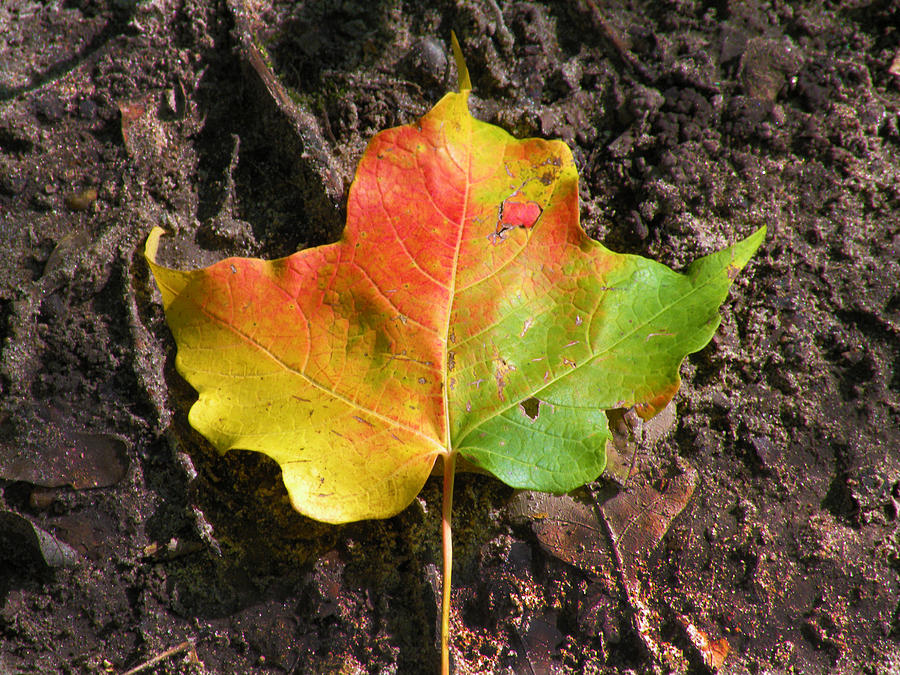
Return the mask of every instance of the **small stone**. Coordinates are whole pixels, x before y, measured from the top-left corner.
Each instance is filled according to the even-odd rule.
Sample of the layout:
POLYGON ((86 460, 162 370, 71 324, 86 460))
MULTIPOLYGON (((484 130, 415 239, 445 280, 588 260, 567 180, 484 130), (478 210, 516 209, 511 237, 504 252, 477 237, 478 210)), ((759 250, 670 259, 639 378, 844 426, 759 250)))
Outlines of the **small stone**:
POLYGON ((85 99, 79 103, 79 113, 84 120, 92 121, 97 117, 98 107, 94 101, 90 99, 85 99))
POLYGON ((438 87, 443 84, 448 68, 448 60, 441 43, 432 37, 424 37, 414 42, 402 63, 402 69, 415 81, 421 82, 427 86, 438 87))
POLYGON ((50 123, 55 123, 62 119, 65 113, 65 104, 58 96, 52 95, 46 95, 35 102, 34 107, 36 115, 43 121, 50 123))

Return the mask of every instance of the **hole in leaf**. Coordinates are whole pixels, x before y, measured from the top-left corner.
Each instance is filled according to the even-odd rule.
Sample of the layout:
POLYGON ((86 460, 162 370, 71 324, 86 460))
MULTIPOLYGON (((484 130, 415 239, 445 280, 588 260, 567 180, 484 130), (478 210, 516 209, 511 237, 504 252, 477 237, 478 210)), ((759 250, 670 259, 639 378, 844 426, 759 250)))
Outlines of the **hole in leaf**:
POLYGON ((524 400, 520 403, 520 407, 523 413, 532 420, 537 419, 541 401, 533 397, 524 400))

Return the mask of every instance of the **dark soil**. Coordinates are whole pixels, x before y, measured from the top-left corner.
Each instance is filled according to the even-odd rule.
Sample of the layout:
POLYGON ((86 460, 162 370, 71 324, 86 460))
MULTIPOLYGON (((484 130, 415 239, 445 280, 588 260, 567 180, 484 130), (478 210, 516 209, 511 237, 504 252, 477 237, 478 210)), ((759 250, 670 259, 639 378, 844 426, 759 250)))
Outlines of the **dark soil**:
POLYGON ((273 257, 339 237, 345 192, 367 140, 379 129, 413 121, 456 84, 447 41, 455 29, 473 77, 476 115, 521 136, 559 137, 571 145, 581 172, 582 219, 587 232, 614 250, 643 254, 678 268, 767 224, 769 237, 735 285, 714 342, 684 364, 676 427, 640 464, 641 480, 654 485, 688 462, 698 475, 692 499, 641 565, 639 593, 627 592, 629 573, 561 560, 510 506, 514 492, 488 477, 463 475, 456 480, 455 657, 457 673, 709 673, 729 646, 722 673, 895 673, 900 671, 900 9, 895 2, 502 2, 474 0, 338 2, 70 0, 44 3, 21 0, 0 7, 0 512, 0 673, 121 673, 172 649, 155 667, 159 673, 431 673, 437 671, 440 485, 432 480, 411 507, 393 519, 332 528, 293 513, 274 463, 247 452, 220 457, 185 423, 193 392, 174 371, 174 346, 140 251, 152 225, 173 230, 167 253, 181 265, 199 265, 233 254, 273 257), (280 102, 254 53, 265 55, 290 94, 280 102))

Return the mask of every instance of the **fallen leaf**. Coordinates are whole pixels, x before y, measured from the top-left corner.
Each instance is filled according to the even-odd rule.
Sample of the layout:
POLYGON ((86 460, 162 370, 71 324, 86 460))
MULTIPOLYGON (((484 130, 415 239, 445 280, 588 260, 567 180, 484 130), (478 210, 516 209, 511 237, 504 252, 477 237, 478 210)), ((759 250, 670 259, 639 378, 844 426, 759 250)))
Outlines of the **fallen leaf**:
POLYGON ((76 489, 104 487, 116 484, 125 476, 129 465, 125 443, 113 435, 74 428, 73 422, 62 412, 54 408, 47 408, 38 413, 44 420, 44 426, 23 444, 12 445, 0 443, 0 478, 27 482, 44 487, 70 486, 76 489))
POLYGON ((76 551, 69 545, 37 526, 25 517, 11 511, 0 511, 0 560, 29 565, 32 559, 39 558, 49 568, 71 567, 78 563, 79 557, 76 551))
POLYGON ((552 675, 563 672, 561 663, 554 658, 559 656, 558 646, 563 642, 564 636, 557 626, 558 618, 555 611, 542 615, 532 616, 515 630, 523 648, 521 653, 517 653, 516 666, 516 672, 527 673, 534 675, 552 675))
POLYGON ((670 401, 665 408, 649 420, 644 420, 635 414, 631 414, 629 410, 619 409, 607 411, 607 416, 611 437, 607 445, 607 464, 603 475, 621 485, 627 484, 634 473, 641 471, 640 456, 647 454, 655 444, 668 434, 675 425, 676 417, 675 403, 670 401))
POLYGON ((500 128, 475 120, 468 112, 468 91, 448 94, 418 122, 378 133, 362 158, 349 196, 348 223, 341 241, 272 261, 231 258, 201 270, 177 271, 155 263, 161 229, 148 237, 147 253, 178 348, 176 366, 200 394, 189 419, 220 451, 238 447, 263 452, 281 464, 285 483, 297 511, 330 523, 391 516, 406 507, 422 487, 437 457, 455 454, 515 487, 562 493, 595 479, 604 468, 608 429, 604 409, 633 406, 646 419, 665 407, 679 387, 678 368, 685 355, 706 345, 719 323, 718 309, 734 276, 763 240, 764 228, 732 247, 696 261, 684 275, 637 256, 615 254, 588 238, 578 224, 577 174, 570 151, 562 142, 514 138, 500 128))
POLYGON ((648 484, 622 492, 602 504, 601 510, 608 527, 626 582, 636 576, 636 572, 646 561, 667 532, 672 521, 684 509, 695 489, 698 479, 697 471, 685 463, 682 473, 665 480, 665 486, 658 489, 648 484))
POLYGON ((602 503, 600 510, 611 538, 627 601, 631 609, 634 629, 644 646, 657 662, 666 664, 674 672, 683 672, 687 667, 687 660, 682 650, 668 641, 663 630, 663 618, 649 606, 640 574, 653 551, 662 540, 674 519, 686 506, 698 482, 697 471, 683 460, 681 473, 665 480, 663 485, 658 488, 651 485, 632 486, 602 503))
POLYGON ((638 256, 615 254, 588 237, 579 225, 577 173, 570 150, 563 142, 515 138, 500 128, 475 120, 468 111, 469 77, 454 37, 461 92, 448 94, 418 122, 377 133, 363 156, 349 194, 346 229, 340 241, 272 261, 230 258, 202 270, 178 271, 155 262, 162 229, 152 230, 144 251, 162 296, 167 321, 178 345, 177 369, 200 394, 189 415, 190 423, 223 452, 236 447, 261 452, 278 461, 294 508, 312 518, 336 523, 395 515, 415 498, 439 457, 444 457, 441 671, 449 674, 450 572, 452 565, 450 514, 456 457, 516 487, 562 494, 596 478, 604 469, 609 432, 605 410, 627 408, 648 420, 665 407, 678 389, 681 360, 708 343, 719 323, 718 309, 736 275, 763 241, 765 227, 729 248, 695 261, 683 275, 638 256))
POLYGON ((557 495, 535 492, 522 492, 516 496, 510 507, 511 515, 528 521, 543 550, 549 554, 580 569, 602 576, 611 576, 615 568, 613 556, 608 544, 608 537, 593 507, 577 501, 568 495, 557 495))

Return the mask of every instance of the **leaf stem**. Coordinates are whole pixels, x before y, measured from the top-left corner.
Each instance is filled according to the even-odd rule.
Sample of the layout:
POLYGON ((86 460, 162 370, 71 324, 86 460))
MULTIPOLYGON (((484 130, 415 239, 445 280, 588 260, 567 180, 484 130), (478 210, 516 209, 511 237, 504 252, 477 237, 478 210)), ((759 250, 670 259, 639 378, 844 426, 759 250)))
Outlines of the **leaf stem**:
POLYGON ((442 519, 443 579, 442 588, 441 657, 441 675, 449 675, 450 671, 449 646, 450 634, 450 613, 452 562, 452 545, 451 516, 455 473, 456 453, 451 452, 444 456, 443 480, 442 519))

